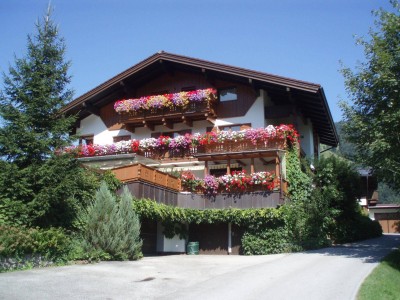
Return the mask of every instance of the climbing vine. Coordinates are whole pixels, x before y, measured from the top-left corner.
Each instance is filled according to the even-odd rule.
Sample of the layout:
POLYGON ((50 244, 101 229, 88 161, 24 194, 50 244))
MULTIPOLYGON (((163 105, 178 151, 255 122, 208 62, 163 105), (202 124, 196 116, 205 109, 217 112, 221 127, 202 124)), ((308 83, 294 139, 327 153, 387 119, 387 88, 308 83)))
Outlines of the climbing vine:
POLYGON ((287 179, 289 183, 288 187, 288 191, 289 197, 291 201, 304 201, 310 198, 312 190, 312 179, 306 174, 301 170, 301 165, 298 154, 298 145, 292 144, 286 152, 286 162, 287 160, 286 169, 287 179))
POLYGON ((263 225, 274 227, 284 223, 281 209, 272 208, 252 209, 239 209, 235 208, 223 209, 209 209, 205 210, 191 209, 170 206, 147 199, 134 199, 133 204, 134 209, 140 217, 161 222, 164 226, 164 233, 167 238, 171 238, 175 235, 179 235, 181 238, 185 238, 187 234, 186 224, 192 223, 197 224, 206 223, 204 224, 227 223, 232 223, 247 228, 251 226, 256 227, 263 225))

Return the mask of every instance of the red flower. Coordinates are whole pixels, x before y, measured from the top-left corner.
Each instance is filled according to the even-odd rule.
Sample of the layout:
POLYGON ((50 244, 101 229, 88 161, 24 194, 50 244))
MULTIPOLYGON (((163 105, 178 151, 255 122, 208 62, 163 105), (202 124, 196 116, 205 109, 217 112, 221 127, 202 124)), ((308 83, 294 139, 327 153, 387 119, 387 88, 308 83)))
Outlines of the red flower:
POLYGON ((139 147, 139 141, 137 140, 131 140, 131 146, 132 152, 136 153, 138 151, 139 147))

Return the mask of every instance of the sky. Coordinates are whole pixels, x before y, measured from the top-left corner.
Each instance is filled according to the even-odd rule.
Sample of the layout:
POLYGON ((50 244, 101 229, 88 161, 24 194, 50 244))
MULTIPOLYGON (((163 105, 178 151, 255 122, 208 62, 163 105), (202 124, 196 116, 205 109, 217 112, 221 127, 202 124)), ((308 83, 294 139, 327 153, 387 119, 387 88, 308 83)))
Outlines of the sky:
MULTIPOLYGON (((371 12, 381 7, 387 10, 392 10, 388 0, 184 0, 51 0, 54 10, 53 17, 67 46, 66 59, 72 62, 69 72, 72 77, 71 87, 77 97, 101 84, 112 77, 161 50, 173 53, 316 83, 324 88, 334 121, 340 121, 343 115, 337 103, 341 100, 348 100, 343 77, 340 72, 342 65, 354 69, 357 63, 364 60, 363 48, 356 45, 355 36, 368 38, 368 31, 374 24, 374 18, 371 12)), ((46 12, 49 0, 0 0, 0 72, 8 73, 9 66, 14 64, 14 55, 20 58, 26 55, 27 36, 36 34, 34 23, 46 12)))

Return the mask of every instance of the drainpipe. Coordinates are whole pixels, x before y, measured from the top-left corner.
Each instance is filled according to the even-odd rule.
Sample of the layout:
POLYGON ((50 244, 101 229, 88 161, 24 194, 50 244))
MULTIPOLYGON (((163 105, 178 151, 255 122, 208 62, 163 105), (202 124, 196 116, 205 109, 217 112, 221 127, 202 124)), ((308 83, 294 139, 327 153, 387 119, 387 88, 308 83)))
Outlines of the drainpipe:
POLYGON ((231 224, 229 221, 228 226, 228 254, 231 254, 232 252, 232 235, 231 224))

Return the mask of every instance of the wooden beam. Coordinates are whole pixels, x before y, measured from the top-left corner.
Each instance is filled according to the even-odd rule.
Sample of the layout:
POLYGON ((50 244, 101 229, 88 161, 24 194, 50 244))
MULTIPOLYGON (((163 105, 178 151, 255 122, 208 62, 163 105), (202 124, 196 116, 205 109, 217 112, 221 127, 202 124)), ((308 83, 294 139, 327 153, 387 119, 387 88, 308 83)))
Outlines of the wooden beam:
POLYGON ((280 159, 278 155, 275 159, 275 174, 279 179, 281 175, 280 172, 280 159))
POLYGON ((124 129, 133 133, 135 132, 135 128, 134 125, 130 124, 124 124, 123 127, 124 129))
POLYGON ((250 78, 248 80, 250 85, 253 89, 256 96, 257 97, 261 96, 260 95, 260 89, 258 88, 257 87, 254 80, 250 78))
POLYGON ((159 61, 159 62, 163 69, 165 73, 166 73, 171 76, 174 76, 174 72, 171 66, 171 65, 168 64, 168 62, 164 62, 161 58, 159 61))
POLYGON ((182 122, 188 126, 191 127, 193 127, 193 121, 185 116, 182 116, 182 122))
POLYGON ((275 163, 275 160, 266 161, 263 157, 258 158, 260 159, 260 160, 263 164, 264 165, 269 165, 275 163))
POLYGON ((254 158, 251 158, 251 169, 250 173, 255 173, 254 158))
POLYGON ((213 87, 215 87, 215 81, 212 77, 209 71, 208 71, 204 68, 202 68, 201 71, 206 81, 213 87))
POLYGON ((208 174, 209 176, 208 161, 205 161, 204 168, 204 176, 205 178, 208 174))
POLYGON ((247 164, 240 160, 236 160, 237 163, 244 167, 248 165, 247 164))
POLYGON ((214 125, 215 125, 216 119, 213 117, 208 116, 208 114, 205 114, 206 118, 207 121, 214 125))
POLYGON ((146 127, 150 129, 152 131, 154 131, 155 126, 153 126, 155 125, 143 120, 142 122, 143 122, 144 127, 146 127))
POLYGON ((123 88, 124 96, 126 98, 133 97, 135 94, 136 90, 131 85, 127 85, 122 79, 119 83, 122 88, 123 88))
POLYGON ((170 129, 173 129, 174 126, 173 123, 168 120, 164 118, 162 120, 164 126, 165 126, 170 129))
POLYGON ((100 116, 100 112, 99 108, 95 107, 90 103, 88 102, 84 102, 83 105, 84 108, 91 113, 97 116, 100 116))

